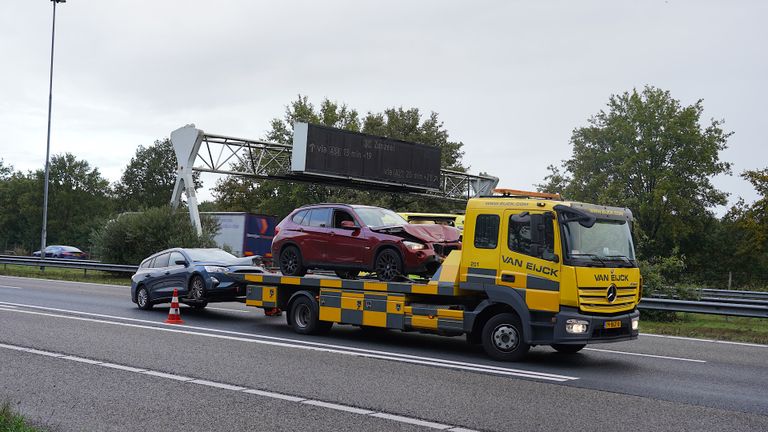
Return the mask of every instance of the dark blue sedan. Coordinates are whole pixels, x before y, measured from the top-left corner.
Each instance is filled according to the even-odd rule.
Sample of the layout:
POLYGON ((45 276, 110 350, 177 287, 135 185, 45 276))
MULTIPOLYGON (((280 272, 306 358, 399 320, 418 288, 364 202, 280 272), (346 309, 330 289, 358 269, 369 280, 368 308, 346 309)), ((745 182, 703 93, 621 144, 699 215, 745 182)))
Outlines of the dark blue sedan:
POLYGON ((220 249, 194 249, 174 248, 157 253, 143 260, 137 272, 132 276, 131 299, 141 309, 148 310, 158 303, 166 303, 171 300, 174 289, 178 289, 179 301, 193 307, 203 309, 209 302, 232 301, 246 296, 246 286, 241 282, 233 280, 227 276, 227 272, 248 273, 264 273, 263 268, 250 265, 244 265, 243 260, 220 249))

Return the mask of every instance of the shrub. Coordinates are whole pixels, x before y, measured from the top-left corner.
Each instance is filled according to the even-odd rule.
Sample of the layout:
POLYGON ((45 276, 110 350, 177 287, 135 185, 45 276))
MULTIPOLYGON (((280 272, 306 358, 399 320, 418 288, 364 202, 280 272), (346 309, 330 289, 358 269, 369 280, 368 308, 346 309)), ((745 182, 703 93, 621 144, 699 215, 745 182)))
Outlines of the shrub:
POLYGON ((117 218, 107 222, 92 234, 92 239, 94 246, 94 251, 102 262, 120 264, 139 264, 143 259, 152 254, 162 250, 174 247, 217 247, 213 239, 219 228, 218 223, 210 217, 202 216, 203 230, 203 235, 199 237, 186 212, 175 212, 168 206, 151 208, 142 212, 121 214, 117 218))

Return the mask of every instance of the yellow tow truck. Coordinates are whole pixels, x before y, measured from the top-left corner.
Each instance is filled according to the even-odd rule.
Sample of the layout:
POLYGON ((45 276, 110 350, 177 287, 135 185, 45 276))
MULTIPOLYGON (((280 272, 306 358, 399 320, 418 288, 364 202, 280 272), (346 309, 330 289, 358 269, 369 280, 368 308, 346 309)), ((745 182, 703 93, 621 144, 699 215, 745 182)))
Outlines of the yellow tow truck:
POLYGON ((264 308, 267 315, 280 315, 285 310, 288 324, 299 334, 315 334, 329 331, 334 323, 434 333, 452 336, 465 334, 469 343, 481 344, 488 355, 497 360, 515 361, 523 358, 531 346, 550 345, 559 352, 575 353, 588 344, 623 341, 637 338, 639 317, 638 306, 642 289, 631 233, 632 213, 628 209, 565 201, 557 194, 498 189, 494 196, 469 199, 466 209, 462 250, 452 251, 430 280, 393 282, 316 276, 294 277, 265 274, 233 274, 248 282, 246 305, 264 308))

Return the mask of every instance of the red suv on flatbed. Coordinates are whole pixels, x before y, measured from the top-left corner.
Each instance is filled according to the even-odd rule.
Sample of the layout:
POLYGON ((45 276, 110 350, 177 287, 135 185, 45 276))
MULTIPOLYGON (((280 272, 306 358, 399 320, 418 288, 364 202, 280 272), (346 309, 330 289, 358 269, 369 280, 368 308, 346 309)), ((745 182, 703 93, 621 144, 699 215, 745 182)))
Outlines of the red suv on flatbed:
POLYGON ((272 247, 273 256, 277 258, 282 274, 292 276, 303 276, 307 270, 313 268, 334 270, 341 278, 355 278, 360 271, 375 272, 380 280, 392 281, 410 274, 433 275, 450 251, 461 248, 460 231, 453 227, 442 225, 412 225, 393 211, 371 206, 336 204, 317 204, 302 207, 293 211, 276 227, 272 247))

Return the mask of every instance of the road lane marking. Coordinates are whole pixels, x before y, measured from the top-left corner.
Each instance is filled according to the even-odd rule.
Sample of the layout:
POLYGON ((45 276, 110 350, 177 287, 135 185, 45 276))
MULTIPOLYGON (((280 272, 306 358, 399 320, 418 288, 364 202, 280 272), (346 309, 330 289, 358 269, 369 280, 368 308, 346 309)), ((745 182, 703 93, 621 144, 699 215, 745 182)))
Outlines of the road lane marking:
POLYGON ((304 400, 300 403, 316 406, 358 414, 367 415, 374 414, 376 411, 367 410, 354 407, 346 405, 343 405, 315 400, 304 400))
POLYGON ((244 387, 216 382, 206 380, 198 379, 194 379, 187 382, 208 386, 228 390, 237 391, 241 391, 247 389, 244 387))
POLYGON ((247 393, 278 399, 286 400, 294 402, 300 402, 306 400, 305 398, 298 397, 267 391, 252 389, 244 390, 244 392, 247 393))
MULTIPOLYGON (((121 285, 107 284, 88 282, 73 281, 61 280, 48 279, 34 278, 15 276, 0 275, 0 281, 4 278, 19 279, 26 281, 32 282, 36 281, 51 282, 62 284, 77 285, 83 284, 88 285, 113 288, 130 289, 130 285, 121 285)), ((34 287, 37 288, 42 288, 40 287, 34 287)))
POLYGON ((640 333, 642 336, 684 340, 699 342, 733 345, 753 347, 764 348, 768 348, 768 345, 762 344, 741 342, 716 340, 708 339, 687 337, 679 336, 667 335, 663 335, 644 333, 640 333))
MULTIPOLYGON (((479 372, 527 378, 539 379, 557 382, 562 382, 580 379, 576 377, 519 369, 508 368, 428 357, 336 345, 320 343, 248 333, 185 325, 183 328, 224 333, 220 335, 181 330, 177 326, 153 321, 45 307, 11 303, 21 307, 109 318, 151 324, 151 326, 80 317, 69 316, 22 310, 7 310, 9 311, 108 324, 209 337, 278 346, 295 348, 378 359, 397 361, 408 363, 479 372), (166 327, 157 327, 161 325, 166 327)), ((8 302, 0 302, 1 307, 8 302)))
POLYGON ((377 413, 375 414, 371 414, 371 416, 415 425, 425 427, 441 430, 445 430, 451 428, 451 426, 439 423, 431 422, 415 419, 405 417, 391 414, 383 413, 377 413))
POLYGON ((0 285, 0 288, 7 289, 11 289, 20 290, 24 289, 22 287, 10 286, 4 285, 0 285))
POLYGON ((208 306, 207 309, 221 311, 233 312, 244 313, 250 313, 250 311, 248 310, 234 309, 226 308, 212 307, 208 306))
POLYGON ((637 356, 655 358, 670 360, 683 361, 698 363, 706 363, 705 360, 694 359, 684 358, 669 356, 649 354, 642 353, 628 352, 612 350, 592 348, 585 348, 583 349, 598 352, 610 353, 637 356))
POLYGON ((188 377, 172 374, 149 370, 142 372, 148 375, 180 381, 191 381, 195 378, 188 377))
POLYGON ((400 423, 415 425, 440 430, 447 430, 457 432, 478 432, 458 426, 439 423, 412 417, 408 417, 390 413, 365 409, 349 405, 317 400, 301 398, 295 396, 244 387, 220 382, 192 378, 182 380, 178 378, 187 378, 158 371, 148 370, 125 365, 105 362, 99 360, 29 348, 21 346, 0 343, 0 348, 57 358, 63 360, 74 361, 80 363, 120 370, 132 373, 136 373, 211 387, 223 390, 249 394, 258 396, 310 405, 318 407, 378 418, 400 423))

